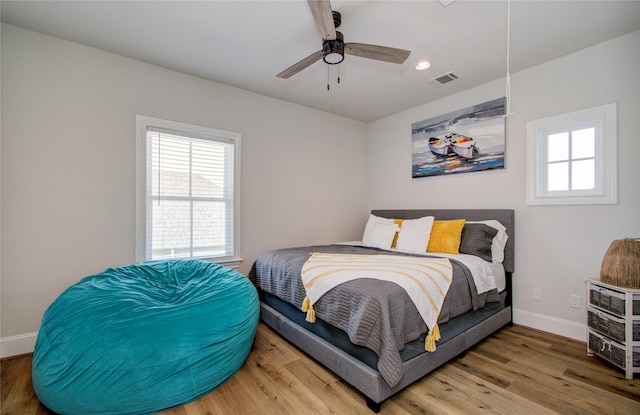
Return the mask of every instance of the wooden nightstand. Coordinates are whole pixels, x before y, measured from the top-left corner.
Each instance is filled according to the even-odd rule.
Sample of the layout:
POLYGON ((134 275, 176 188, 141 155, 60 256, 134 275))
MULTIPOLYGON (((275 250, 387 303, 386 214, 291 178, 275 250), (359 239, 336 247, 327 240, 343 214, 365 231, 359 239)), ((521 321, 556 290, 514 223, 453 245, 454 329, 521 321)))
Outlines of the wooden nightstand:
POLYGON ((587 279, 588 307, 588 337, 587 352, 589 356, 595 354, 611 363, 624 371, 627 379, 632 379, 635 374, 640 374, 640 289, 630 289, 604 283, 597 279, 587 279))

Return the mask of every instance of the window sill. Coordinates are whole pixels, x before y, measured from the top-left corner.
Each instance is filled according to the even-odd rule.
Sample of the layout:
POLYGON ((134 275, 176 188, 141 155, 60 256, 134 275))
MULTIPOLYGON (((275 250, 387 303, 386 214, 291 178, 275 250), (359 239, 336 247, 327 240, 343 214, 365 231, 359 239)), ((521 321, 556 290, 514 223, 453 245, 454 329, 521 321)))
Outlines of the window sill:
POLYGON ((211 258, 203 257, 201 258, 193 258, 195 259, 199 259, 203 261, 214 263, 230 268, 234 269, 238 269, 239 265, 243 262, 243 259, 238 257, 238 258, 221 259, 215 258, 211 258))

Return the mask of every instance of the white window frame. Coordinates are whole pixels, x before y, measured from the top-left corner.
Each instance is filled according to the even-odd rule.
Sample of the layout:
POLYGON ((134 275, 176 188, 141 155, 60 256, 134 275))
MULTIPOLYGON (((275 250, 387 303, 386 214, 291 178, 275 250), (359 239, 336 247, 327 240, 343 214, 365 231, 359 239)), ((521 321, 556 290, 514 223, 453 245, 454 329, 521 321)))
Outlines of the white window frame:
POLYGON ((545 118, 527 122, 527 205, 564 205, 587 204, 617 204, 617 125, 616 103, 545 118), (595 168, 595 189, 587 190, 547 191, 547 171, 548 163, 546 149, 546 139, 549 135, 562 131, 572 131, 585 127, 595 127, 596 131, 595 168))
POLYGON ((240 154, 241 134, 239 133, 221 130, 139 115, 136 118, 136 216, 135 239, 135 255, 136 261, 141 262, 148 259, 147 250, 147 153, 147 131, 154 128, 172 131, 178 134, 182 133, 186 136, 194 136, 223 139, 232 141, 234 145, 234 179, 233 214, 234 218, 233 227, 233 256, 217 257, 198 257, 198 259, 219 263, 236 269, 242 261, 240 250, 241 245, 240 240, 240 174, 241 170, 240 163, 241 158, 240 154))

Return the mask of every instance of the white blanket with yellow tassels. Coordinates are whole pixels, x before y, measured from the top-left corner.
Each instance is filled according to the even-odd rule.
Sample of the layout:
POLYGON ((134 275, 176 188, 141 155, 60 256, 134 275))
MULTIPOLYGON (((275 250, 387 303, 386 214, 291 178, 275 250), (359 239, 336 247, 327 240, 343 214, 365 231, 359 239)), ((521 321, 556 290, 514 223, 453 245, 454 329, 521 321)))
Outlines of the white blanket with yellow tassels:
POLYGON ((449 258, 418 257, 406 256, 311 253, 310 257, 303 266, 301 276, 307 294, 301 309, 307 313, 306 320, 315 323, 315 314, 313 306, 324 294, 334 287, 345 282, 360 278, 371 278, 394 282, 404 288, 416 307, 427 326, 430 330, 425 341, 425 350, 430 352, 435 351, 435 343, 440 337, 437 321, 445 297, 450 287, 453 272, 449 258))

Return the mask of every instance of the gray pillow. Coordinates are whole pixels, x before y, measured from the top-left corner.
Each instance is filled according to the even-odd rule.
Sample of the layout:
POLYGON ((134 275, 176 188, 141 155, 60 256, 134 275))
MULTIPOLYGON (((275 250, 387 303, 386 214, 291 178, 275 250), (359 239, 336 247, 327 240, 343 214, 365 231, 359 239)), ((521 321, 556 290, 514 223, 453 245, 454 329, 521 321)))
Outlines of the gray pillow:
POLYGON ((477 256, 489 262, 492 262, 492 253, 491 248, 493 239, 498 232, 498 230, 485 224, 476 224, 466 223, 463 228, 461 236, 461 241, 459 251, 461 253, 469 254, 477 256))

